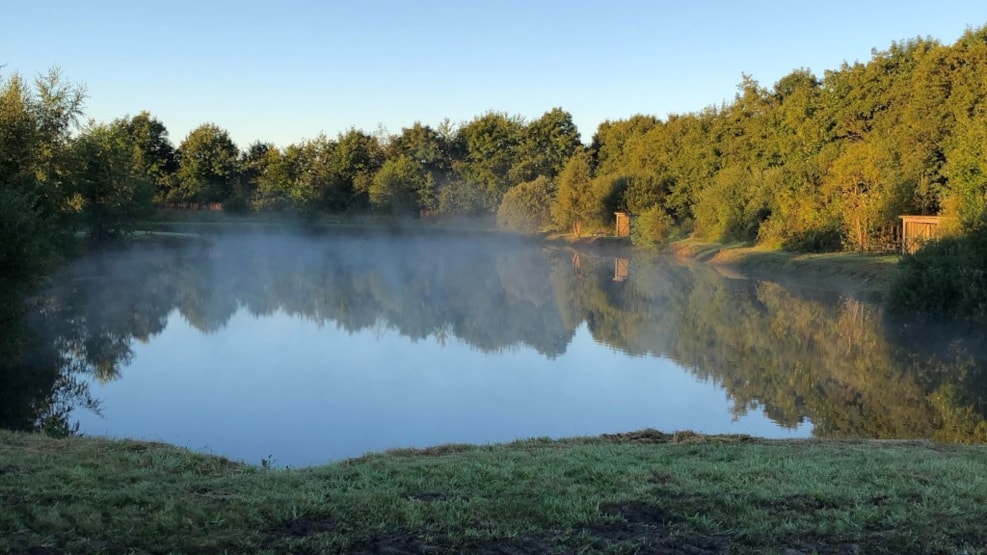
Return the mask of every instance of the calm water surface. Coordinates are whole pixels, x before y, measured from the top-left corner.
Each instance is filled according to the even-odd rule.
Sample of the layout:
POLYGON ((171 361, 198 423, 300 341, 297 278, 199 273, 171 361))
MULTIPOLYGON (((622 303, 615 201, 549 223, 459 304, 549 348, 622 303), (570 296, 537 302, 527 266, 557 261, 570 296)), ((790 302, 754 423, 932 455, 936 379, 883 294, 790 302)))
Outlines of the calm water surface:
POLYGON ((943 441, 986 442, 984 358, 975 330, 926 329, 887 317, 877 305, 832 291, 786 289, 779 285, 725 277, 705 268, 691 268, 652 256, 616 257, 570 251, 502 237, 292 236, 216 237, 179 248, 137 248, 82 259, 57 278, 33 324, 62 364, 47 403, 35 419, 62 417, 85 434, 160 440, 253 463, 272 458, 277 465, 306 466, 389 448, 419 447, 452 442, 491 443, 529 437, 591 435, 651 428, 778 437, 927 437, 943 441))

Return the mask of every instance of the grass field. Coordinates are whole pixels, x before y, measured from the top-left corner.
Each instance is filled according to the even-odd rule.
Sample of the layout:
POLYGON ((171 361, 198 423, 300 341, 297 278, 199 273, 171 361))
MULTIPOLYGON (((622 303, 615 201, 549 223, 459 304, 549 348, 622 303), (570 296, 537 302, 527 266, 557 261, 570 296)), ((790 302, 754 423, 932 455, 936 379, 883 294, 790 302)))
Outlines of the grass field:
POLYGON ((987 447, 942 445, 925 442, 825 441, 774 441, 647 430, 629 434, 555 441, 531 440, 492 446, 451 446, 376 454, 311 469, 278 469, 270 465, 248 466, 162 444, 85 438, 52 439, 39 435, 0 432, 0 552, 25 553, 246 553, 649 553, 987 553, 987 447))

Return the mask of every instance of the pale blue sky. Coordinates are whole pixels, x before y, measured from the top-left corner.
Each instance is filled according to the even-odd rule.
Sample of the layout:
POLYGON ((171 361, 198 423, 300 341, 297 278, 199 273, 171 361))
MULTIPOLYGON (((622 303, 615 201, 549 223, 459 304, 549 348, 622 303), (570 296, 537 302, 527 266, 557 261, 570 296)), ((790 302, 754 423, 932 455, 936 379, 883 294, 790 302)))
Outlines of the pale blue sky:
POLYGON ((872 48, 885 49, 895 40, 929 36, 951 45, 967 27, 987 25, 987 3, 982 0, 892 1, 595 1, 518 0, 476 1, 411 0, 234 2, 184 1, 0 1, 0 76, 17 72, 28 79, 58 65, 68 80, 88 86, 87 116, 103 121, 148 110, 165 124, 176 147, 195 126, 210 121, 228 130, 241 148, 258 139, 283 146, 324 132, 332 137, 352 126, 372 133, 381 124, 393 134, 417 121, 436 126, 445 116, 458 123, 493 109, 533 119, 557 105, 571 112, 586 143, 601 121, 639 114, 689 113, 732 98, 744 72, 768 87, 796 68, 807 67, 819 76, 846 61, 867 61, 872 48))

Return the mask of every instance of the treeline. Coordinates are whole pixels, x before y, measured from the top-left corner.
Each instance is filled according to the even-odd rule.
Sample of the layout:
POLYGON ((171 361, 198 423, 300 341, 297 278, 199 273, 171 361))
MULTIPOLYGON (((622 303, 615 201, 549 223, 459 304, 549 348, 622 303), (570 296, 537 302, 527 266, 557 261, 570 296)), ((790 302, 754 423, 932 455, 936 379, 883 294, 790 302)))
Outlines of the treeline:
POLYGON ((83 91, 62 82, 56 71, 37 80, 32 91, 16 74, 2 82, 0 182, 6 206, 26 206, 98 237, 120 233, 154 206, 216 207, 236 212, 279 211, 313 220, 326 213, 373 212, 405 216, 496 213, 500 225, 521 231, 564 230, 579 233, 609 229, 617 209, 636 214, 635 241, 654 244, 677 232, 716 240, 740 239, 797 250, 880 250, 895 242, 899 214, 943 214, 964 232, 982 225, 987 207, 987 27, 968 30, 953 46, 930 39, 912 39, 875 52, 867 63, 846 63, 820 77, 800 68, 767 89, 745 75, 733 102, 663 119, 642 115, 601 124, 586 147, 568 112, 556 107, 533 121, 493 111, 456 125, 446 121, 435 127, 418 123, 392 134, 351 129, 332 138, 324 135, 284 147, 258 141, 241 150, 225 130, 211 123, 200 126, 173 147, 164 124, 148 113, 74 128, 82 116, 83 91))
POLYGON ((968 30, 952 47, 930 39, 917 39, 894 44, 886 51, 875 51, 867 63, 845 64, 819 78, 806 70, 797 70, 779 80, 770 91, 746 76, 733 103, 662 121, 645 115, 601 126, 593 141, 596 179, 606 179, 629 211, 668 218, 703 237, 744 239, 797 250, 878 249, 893 241, 900 214, 940 214, 954 217, 963 230, 983 225, 987 197, 987 103, 987 29, 968 30))

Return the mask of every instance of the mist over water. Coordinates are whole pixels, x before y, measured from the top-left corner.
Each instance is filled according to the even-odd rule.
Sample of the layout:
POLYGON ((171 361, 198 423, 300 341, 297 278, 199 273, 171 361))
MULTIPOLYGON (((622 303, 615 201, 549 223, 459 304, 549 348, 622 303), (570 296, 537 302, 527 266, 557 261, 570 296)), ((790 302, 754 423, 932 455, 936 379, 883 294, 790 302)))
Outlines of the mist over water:
POLYGON ((691 268, 655 256, 611 256, 547 247, 535 241, 492 236, 356 234, 305 237, 286 235, 217 236, 176 247, 136 247, 81 259, 54 279, 33 324, 64 361, 60 375, 79 387, 50 390, 47 407, 72 406, 68 418, 86 434, 161 440, 254 463, 272 456, 277 465, 304 466, 389 448, 418 447, 453 442, 490 443, 529 437, 591 435, 646 428, 783 437, 931 438, 941 441, 986 442, 984 348, 968 330, 930 329, 887 319, 878 306, 837 292, 787 288, 771 283, 726 278, 706 268, 691 268), (99 404, 99 413, 79 408, 88 395, 99 404))

